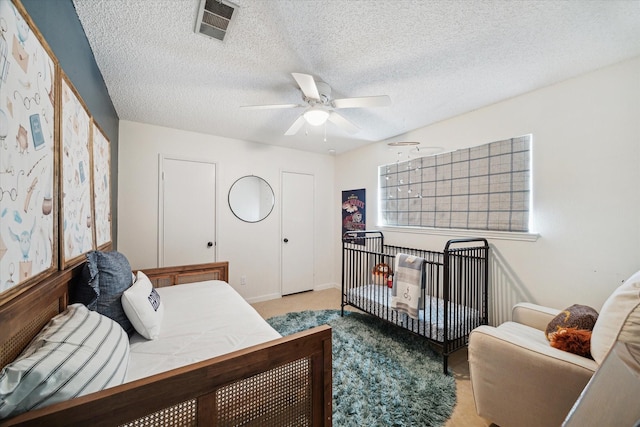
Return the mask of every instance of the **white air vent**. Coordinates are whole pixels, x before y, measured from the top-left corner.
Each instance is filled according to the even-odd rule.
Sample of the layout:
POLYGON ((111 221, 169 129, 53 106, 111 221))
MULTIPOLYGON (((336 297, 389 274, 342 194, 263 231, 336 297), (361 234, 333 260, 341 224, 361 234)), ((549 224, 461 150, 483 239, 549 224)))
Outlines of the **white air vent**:
POLYGON ((213 38, 223 41, 226 34, 230 23, 237 6, 231 3, 218 0, 201 0, 199 10, 198 17, 196 23, 195 32, 213 38))

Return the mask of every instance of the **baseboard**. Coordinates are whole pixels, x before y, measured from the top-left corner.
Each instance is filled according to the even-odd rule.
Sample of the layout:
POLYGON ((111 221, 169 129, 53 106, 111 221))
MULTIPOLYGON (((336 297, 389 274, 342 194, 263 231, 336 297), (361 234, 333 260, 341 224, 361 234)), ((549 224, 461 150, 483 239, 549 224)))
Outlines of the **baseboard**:
POLYGON ((340 289, 341 287, 339 284, 335 283, 326 283, 324 284, 318 285, 314 287, 313 291, 318 291, 335 288, 336 289, 340 289))
MULTIPOLYGON (((283 296, 279 293, 275 293, 271 294, 268 294, 260 296, 249 298, 244 299, 250 304, 281 298, 283 296)), ((328 289, 341 289, 340 285, 335 283, 326 283, 314 287, 313 291, 320 291, 328 289)))
POLYGON ((277 293, 273 293, 275 294, 269 294, 256 297, 248 298, 244 299, 250 304, 271 300, 281 298, 281 294, 277 293))

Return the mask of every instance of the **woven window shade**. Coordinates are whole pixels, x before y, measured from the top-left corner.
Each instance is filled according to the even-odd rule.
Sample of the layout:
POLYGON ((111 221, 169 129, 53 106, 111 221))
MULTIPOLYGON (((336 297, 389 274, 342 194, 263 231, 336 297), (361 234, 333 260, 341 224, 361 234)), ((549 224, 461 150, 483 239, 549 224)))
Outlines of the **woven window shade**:
POLYGON ((379 167, 380 197, 382 220, 385 225, 523 232, 528 232, 530 189, 530 156, 531 134, 452 152, 414 159, 379 167))

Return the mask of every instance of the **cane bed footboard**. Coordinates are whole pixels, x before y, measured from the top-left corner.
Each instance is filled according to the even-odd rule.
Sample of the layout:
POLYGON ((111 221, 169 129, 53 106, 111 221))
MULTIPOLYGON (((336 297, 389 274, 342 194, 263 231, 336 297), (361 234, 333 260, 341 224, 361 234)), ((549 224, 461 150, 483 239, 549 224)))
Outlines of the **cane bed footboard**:
POLYGON ((257 425, 262 426, 331 426, 331 329, 327 325, 316 328, 208 360, 36 410, 0 422, 0 426, 59 426, 80 425, 105 426, 197 426, 257 425))

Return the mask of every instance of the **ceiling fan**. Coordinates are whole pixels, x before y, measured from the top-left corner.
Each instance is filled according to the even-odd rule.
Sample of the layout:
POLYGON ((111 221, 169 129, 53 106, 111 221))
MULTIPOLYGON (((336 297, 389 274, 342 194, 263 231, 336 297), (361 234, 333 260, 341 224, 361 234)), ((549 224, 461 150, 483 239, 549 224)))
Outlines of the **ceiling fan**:
POLYGON ((386 95, 332 99, 331 94, 331 89, 329 85, 323 82, 315 80, 313 76, 301 73, 292 73, 302 93, 303 104, 282 104, 242 106, 243 109, 274 109, 297 108, 305 108, 305 110, 294 122, 285 133, 285 135, 294 135, 301 129, 305 122, 313 126, 319 126, 329 121, 351 134, 358 132, 359 128, 334 110, 346 108, 364 108, 390 105, 391 101, 390 97, 386 95))

